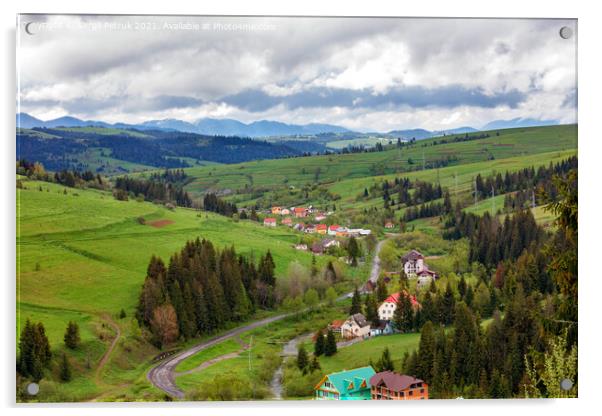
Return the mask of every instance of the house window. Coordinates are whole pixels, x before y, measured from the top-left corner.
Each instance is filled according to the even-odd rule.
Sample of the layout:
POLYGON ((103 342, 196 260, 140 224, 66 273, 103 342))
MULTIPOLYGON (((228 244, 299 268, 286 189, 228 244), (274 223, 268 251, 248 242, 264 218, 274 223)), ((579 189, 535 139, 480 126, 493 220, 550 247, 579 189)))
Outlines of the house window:
POLYGON ((424 389, 420 389, 420 392, 421 394, 424 393, 424 389))
POLYGON ((410 391, 409 394, 409 396, 413 396, 413 391, 410 391))

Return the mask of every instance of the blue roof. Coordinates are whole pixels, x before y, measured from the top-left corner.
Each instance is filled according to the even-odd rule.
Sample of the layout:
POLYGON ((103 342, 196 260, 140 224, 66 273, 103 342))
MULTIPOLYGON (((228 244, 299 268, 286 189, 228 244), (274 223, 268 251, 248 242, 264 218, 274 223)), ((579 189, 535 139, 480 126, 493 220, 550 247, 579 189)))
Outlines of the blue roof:
POLYGON ((356 369, 329 374, 327 377, 331 383, 335 386, 336 390, 341 394, 348 394, 359 391, 366 388, 370 388, 370 378, 376 374, 374 369, 370 366, 358 368, 356 369), (366 387, 360 387, 364 381, 366 383, 366 387))

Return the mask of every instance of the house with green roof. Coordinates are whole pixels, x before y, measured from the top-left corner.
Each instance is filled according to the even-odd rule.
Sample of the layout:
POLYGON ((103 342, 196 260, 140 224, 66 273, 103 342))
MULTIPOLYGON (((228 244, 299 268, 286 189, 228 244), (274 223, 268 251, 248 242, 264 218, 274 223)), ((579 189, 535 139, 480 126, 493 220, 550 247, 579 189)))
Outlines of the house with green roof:
POLYGON ((374 369, 370 366, 325 375, 315 387, 315 400, 371 400, 371 395, 370 378, 376 374, 374 369))

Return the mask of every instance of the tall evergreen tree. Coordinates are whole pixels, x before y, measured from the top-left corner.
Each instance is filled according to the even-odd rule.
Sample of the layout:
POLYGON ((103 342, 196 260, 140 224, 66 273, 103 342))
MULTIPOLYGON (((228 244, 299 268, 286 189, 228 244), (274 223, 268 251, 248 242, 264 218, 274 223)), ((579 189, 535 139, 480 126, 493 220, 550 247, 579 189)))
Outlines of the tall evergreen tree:
POLYGON ((66 346, 70 349, 77 349, 80 343, 79 327, 75 321, 69 321, 64 336, 64 342, 66 346))
POLYGON ((388 295, 388 291, 386 285, 386 284, 383 278, 379 278, 377 281, 376 294, 376 298, 377 302, 381 303, 382 302, 386 299, 388 295))
POLYGON ((329 329, 327 333, 325 346, 324 351, 324 355, 326 356, 330 356, 334 355, 337 351, 337 348, 335 336, 333 332, 329 329))
POLYGON ((296 363, 299 370, 303 371, 305 374, 308 365, 309 363, 309 359, 307 353, 303 344, 301 344, 298 349, 297 359, 296 363))
POLYGON ((314 355, 317 356, 324 354, 325 350, 325 338, 323 333, 320 329, 316 334, 316 340, 314 346, 314 355))
POLYGON ((71 365, 70 364, 66 354, 64 352, 60 363, 59 374, 61 381, 66 382, 70 381, 72 377, 71 365))
POLYGON ((358 290, 356 286, 352 298, 352 302, 349 313, 352 315, 357 313, 361 313, 361 298, 358 290))

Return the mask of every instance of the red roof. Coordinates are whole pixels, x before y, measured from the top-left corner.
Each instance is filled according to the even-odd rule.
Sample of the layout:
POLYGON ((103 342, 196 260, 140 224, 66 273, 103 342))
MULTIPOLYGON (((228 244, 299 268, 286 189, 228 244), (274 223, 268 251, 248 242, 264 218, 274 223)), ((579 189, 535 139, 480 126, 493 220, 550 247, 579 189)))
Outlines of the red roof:
POLYGON ((264 223, 275 223, 276 221, 276 219, 274 218, 265 218, 264 221, 264 223))
MULTIPOLYGON (((393 303, 397 304, 399 300, 400 293, 399 292, 391 295, 387 297, 384 301, 384 303, 393 303)), ((409 296, 411 302, 413 307, 414 306, 419 305, 418 301, 414 295, 409 295, 406 293, 408 292, 404 291, 403 292, 406 297, 409 296)))
POLYGON ((317 224, 316 229, 319 230, 325 230, 327 229, 327 225, 325 224, 317 224))
POLYGON ((344 324, 345 320, 333 320, 330 325, 331 328, 334 329, 338 329, 344 324))
POLYGON ((328 228, 332 231, 335 231, 339 229, 341 227, 337 224, 333 225, 332 225, 328 228))
POLYGON ((300 207, 296 207, 294 210, 295 213, 301 213, 306 211, 306 208, 300 207))

